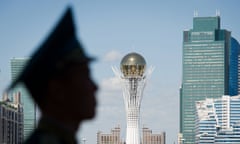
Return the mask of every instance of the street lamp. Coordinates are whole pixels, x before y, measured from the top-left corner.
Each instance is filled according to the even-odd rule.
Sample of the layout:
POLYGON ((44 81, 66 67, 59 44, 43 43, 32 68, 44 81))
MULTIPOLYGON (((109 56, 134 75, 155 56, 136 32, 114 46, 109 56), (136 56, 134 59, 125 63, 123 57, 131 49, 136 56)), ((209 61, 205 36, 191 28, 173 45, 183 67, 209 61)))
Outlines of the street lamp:
POLYGON ((87 140, 85 139, 87 138, 82 138, 82 140, 80 140, 84 143, 82 144, 85 144, 87 140))

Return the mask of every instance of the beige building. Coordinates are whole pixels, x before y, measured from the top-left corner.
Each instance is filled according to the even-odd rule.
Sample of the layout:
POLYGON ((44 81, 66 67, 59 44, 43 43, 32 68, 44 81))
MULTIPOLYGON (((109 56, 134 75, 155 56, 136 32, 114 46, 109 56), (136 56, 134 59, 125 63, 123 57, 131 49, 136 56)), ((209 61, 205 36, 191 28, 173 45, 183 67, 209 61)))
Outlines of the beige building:
POLYGON ((153 131, 148 128, 144 127, 142 130, 142 144, 165 144, 165 134, 166 136, 165 132, 162 132, 157 134, 153 134, 152 132, 153 131))
MULTIPOLYGON (((120 128, 119 126, 114 128, 111 131, 111 133, 107 133, 107 134, 100 131, 97 134, 97 144, 126 144, 124 140, 121 139, 120 134, 120 128)), ((165 139, 166 135, 165 132, 163 132, 156 134, 155 134, 151 132, 153 131, 148 128, 144 127, 142 130, 141 144, 166 144, 165 139)))
POLYGON ((107 134, 100 131, 97 134, 97 144, 123 144, 125 143, 121 140, 120 133, 120 128, 119 126, 114 128, 110 131, 112 132, 107 134))
POLYGON ((20 95, 20 93, 16 93, 15 95, 14 93, 13 101, 11 101, 8 97, 8 95, 4 94, 2 98, 2 101, 0 101, 0 143, 3 144, 22 144, 23 142, 23 108, 21 104, 20 95))

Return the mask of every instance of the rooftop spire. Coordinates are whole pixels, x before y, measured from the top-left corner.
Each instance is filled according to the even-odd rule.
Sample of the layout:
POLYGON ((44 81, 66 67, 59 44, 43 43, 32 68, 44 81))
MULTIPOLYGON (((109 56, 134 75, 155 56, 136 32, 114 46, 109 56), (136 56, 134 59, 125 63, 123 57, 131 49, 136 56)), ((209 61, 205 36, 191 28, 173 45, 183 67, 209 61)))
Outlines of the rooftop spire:
POLYGON ((198 17, 198 11, 196 10, 194 10, 194 17, 198 17))
POLYGON ((216 9, 216 16, 220 16, 220 10, 216 9))

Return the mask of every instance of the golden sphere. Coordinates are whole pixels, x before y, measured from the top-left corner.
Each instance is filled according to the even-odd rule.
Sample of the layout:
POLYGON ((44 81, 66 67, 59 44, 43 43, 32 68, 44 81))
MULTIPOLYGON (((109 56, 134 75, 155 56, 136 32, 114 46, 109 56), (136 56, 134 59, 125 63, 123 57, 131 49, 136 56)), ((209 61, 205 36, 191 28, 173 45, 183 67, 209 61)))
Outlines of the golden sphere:
POLYGON ((123 58, 120 65, 121 71, 125 77, 126 76, 131 77, 131 76, 135 77, 133 76, 143 76, 144 73, 146 68, 146 62, 145 60, 140 54, 133 52, 134 53, 130 53, 123 57, 123 58))

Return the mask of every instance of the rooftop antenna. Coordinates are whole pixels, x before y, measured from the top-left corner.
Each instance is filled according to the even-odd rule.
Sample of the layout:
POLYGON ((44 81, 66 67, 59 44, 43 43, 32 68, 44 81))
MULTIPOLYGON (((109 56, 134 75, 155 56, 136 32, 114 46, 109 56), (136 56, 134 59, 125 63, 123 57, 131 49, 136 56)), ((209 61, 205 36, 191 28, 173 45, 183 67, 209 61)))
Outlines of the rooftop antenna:
POLYGON ((216 16, 220 16, 220 10, 216 9, 216 16))
POLYGON ((194 17, 198 17, 198 11, 196 10, 194 10, 194 17))

